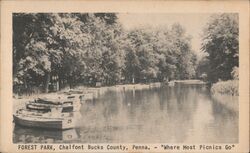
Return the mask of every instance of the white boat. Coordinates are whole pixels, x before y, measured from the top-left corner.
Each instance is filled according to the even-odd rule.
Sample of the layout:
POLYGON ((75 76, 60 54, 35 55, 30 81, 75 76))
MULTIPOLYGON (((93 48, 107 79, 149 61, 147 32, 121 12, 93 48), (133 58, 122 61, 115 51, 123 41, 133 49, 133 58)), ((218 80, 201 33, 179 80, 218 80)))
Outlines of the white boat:
POLYGON ((38 111, 30 111, 21 109, 16 112, 13 116, 15 124, 18 124, 22 126, 31 127, 41 128, 52 129, 56 129, 63 130, 68 129, 75 128, 76 123, 73 113, 61 113, 62 108, 55 108, 56 110, 49 113, 42 113, 38 111))
POLYGON ((70 94, 71 95, 61 95, 60 97, 54 98, 53 97, 49 98, 39 98, 33 101, 28 102, 25 109, 18 109, 15 114, 13 114, 14 121, 15 123, 23 126, 32 127, 42 128, 53 129, 62 129, 62 130, 66 129, 75 128, 76 126, 76 120, 79 120, 78 119, 77 115, 73 115, 80 111, 81 105, 80 100, 78 96, 74 96, 70 94))

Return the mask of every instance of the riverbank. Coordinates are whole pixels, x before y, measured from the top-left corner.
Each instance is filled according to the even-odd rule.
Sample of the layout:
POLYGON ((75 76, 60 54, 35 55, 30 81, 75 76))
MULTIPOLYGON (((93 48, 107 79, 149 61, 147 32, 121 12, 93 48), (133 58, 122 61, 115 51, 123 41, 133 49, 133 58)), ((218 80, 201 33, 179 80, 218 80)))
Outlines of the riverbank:
POLYGON ((99 94, 103 94, 107 91, 111 91, 128 90, 135 90, 148 89, 152 88, 161 87, 163 83, 157 82, 156 83, 142 84, 131 84, 117 85, 111 86, 95 87, 77 86, 71 89, 69 88, 65 88, 57 92, 49 93, 45 93, 37 94, 27 95, 19 96, 16 94, 15 93, 14 98, 22 98, 33 97, 37 97, 52 96, 58 93, 63 93, 72 90, 77 90, 82 91, 85 93, 92 93, 95 95, 99 94))
POLYGON ((206 84, 206 82, 199 80, 173 80, 169 82, 172 82, 185 84, 206 84))
MULTIPOLYGON (((87 100, 91 100, 100 96, 104 94, 109 91, 118 91, 116 92, 123 91, 132 91, 148 89, 158 88, 162 86, 166 86, 168 84, 160 82, 154 82, 156 83, 140 84, 127 84, 110 86, 96 87, 76 86, 74 89, 66 88, 57 92, 49 93, 45 93, 28 95, 18 96, 17 94, 13 95, 14 101, 14 108, 19 108, 24 106, 25 102, 35 100, 33 99, 40 98, 53 98, 62 96, 64 92, 73 91, 78 91, 83 92, 86 101, 87 100)), ((169 83, 173 82, 175 85, 175 83, 192 84, 205 84, 205 82, 198 80, 173 80, 169 83)))
POLYGON ((92 93, 95 95, 99 94, 103 94, 107 91, 112 91, 131 90, 140 90, 145 89, 156 88, 167 85, 168 84, 182 83, 183 84, 206 84, 206 83, 200 80, 173 80, 169 82, 157 82, 144 84, 140 83, 134 84, 123 84, 111 86, 93 87, 88 87, 80 85, 75 87, 71 89, 68 87, 56 92, 50 93, 39 93, 27 95, 23 95, 19 96, 18 94, 14 94, 13 97, 17 99, 32 97, 37 97, 52 96, 56 94, 57 93, 61 93, 66 92, 70 90, 77 90, 84 91, 84 93, 92 93))
POLYGON ((216 83, 213 84, 211 88, 212 98, 217 102, 221 104, 230 110, 235 111, 233 112, 237 112, 239 111, 238 108, 239 102, 238 104, 239 92, 239 81, 237 80, 229 80, 227 81, 220 81, 216 83))
POLYGON ((72 89, 68 88, 63 89, 57 92, 49 93, 44 93, 28 95, 24 95, 20 96, 16 94, 13 95, 14 103, 13 107, 15 111, 18 108, 25 106, 25 103, 29 101, 31 101, 38 98, 49 98, 62 97, 65 92, 74 91, 78 91, 83 93, 85 99, 83 100, 91 100, 100 96, 104 94, 109 91, 119 91, 138 90, 149 89, 161 87, 162 85, 162 83, 158 82, 154 83, 144 84, 132 84, 116 85, 112 86, 96 87, 76 86, 76 87, 72 89))
POLYGON ((211 88, 212 95, 213 94, 218 94, 227 95, 238 96, 239 94, 239 81, 237 80, 229 80, 227 81, 220 81, 216 83, 213 84, 211 88))

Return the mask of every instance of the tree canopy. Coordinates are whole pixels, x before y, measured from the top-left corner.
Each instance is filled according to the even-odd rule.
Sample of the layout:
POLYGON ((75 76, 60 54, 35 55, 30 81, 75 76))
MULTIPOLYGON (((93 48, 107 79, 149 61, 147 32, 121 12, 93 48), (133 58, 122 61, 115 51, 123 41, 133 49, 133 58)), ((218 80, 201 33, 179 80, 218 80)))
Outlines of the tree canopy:
MULTIPOLYGON (((26 14, 22 13, 15 13, 13 16, 13 84, 25 86, 43 86, 45 91, 48 92, 48 86, 53 76, 57 76, 61 86, 65 84, 75 85, 81 83, 88 85, 95 85, 96 82, 101 82, 105 85, 111 85, 119 83, 144 82, 161 81, 173 79, 181 79, 194 78, 197 60, 195 55, 191 48, 191 37, 186 34, 185 30, 181 25, 177 23, 168 28, 138 28, 129 30, 125 30, 119 22, 117 15, 114 13, 30 13, 26 14)), ((211 45, 204 43, 204 48, 210 52, 211 45)), ((227 48, 230 50, 227 54, 232 54, 232 48, 227 48)), ((235 41, 231 38, 230 41, 235 41)))

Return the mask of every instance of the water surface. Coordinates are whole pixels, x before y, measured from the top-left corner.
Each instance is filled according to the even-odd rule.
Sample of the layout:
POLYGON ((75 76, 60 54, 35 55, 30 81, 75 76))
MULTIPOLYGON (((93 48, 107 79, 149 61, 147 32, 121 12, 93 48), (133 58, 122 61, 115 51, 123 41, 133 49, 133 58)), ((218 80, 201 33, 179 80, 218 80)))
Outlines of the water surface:
POLYGON ((81 106, 81 117, 79 121, 80 128, 63 131, 54 131, 39 129, 26 128, 15 125, 14 129, 13 138, 14 143, 68 143, 72 142, 85 143, 238 143, 238 102, 237 97, 229 98, 228 103, 234 103, 233 107, 227 107, 227 102, 219 100, 211 95, 205 85, 190 85, 178 84, 173 87, 164 87, 151 89, 123 91, 109 91, 95 100, 86 102, 81 106))

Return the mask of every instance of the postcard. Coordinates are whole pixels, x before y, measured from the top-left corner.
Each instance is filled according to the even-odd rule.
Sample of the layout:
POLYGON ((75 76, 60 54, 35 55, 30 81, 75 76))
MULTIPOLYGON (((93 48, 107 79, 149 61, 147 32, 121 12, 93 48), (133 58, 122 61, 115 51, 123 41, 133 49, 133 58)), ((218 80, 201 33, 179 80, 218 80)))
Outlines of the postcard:
POLYGON ((149 1, 60 1, 2 0, 1 5, 1 105, 0 152, 7 152, 249 152, 249 1, 149 1))

